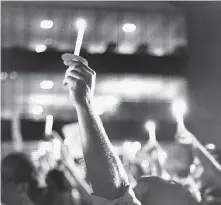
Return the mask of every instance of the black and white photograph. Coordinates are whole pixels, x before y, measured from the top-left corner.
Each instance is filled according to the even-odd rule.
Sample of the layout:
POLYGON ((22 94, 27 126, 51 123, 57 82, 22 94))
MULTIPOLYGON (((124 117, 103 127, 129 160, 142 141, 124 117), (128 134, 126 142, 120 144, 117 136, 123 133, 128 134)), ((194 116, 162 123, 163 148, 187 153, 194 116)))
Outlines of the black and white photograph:
POLYGON ((1 191, 0 205, 221 205, 221 1, 82 1, 57 1, 53 0, 43 1, 17 1, 1 1, 1 69, 0 73, 1 87, 1 191))

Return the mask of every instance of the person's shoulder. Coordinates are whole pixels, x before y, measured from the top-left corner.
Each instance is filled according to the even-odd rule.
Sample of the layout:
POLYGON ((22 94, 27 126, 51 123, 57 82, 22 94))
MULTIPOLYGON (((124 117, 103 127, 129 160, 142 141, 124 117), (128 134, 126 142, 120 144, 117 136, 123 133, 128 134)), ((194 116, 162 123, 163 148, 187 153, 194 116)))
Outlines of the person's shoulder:
POLYGON ((166 179, 156 176, 147 176, 142 178, 138 181, 138 185, 143 189, 145 189, 145 190, 142 194, 141 199, 144 194, 147 201, 153 203, 156 201, 171 201, 171 204, 176 204, 176 202, 180 204, 190 205, 194 205, 198 204, 197 200, 195 198, 189 190, 187 189, 181 184, 173 180, 166 179), (149 196, 149 200, 147 197, 148 196, 149 196))
POLYGON ((91 196, 93 205, 141 205, 141 204, 137 198, 136 197, 133 190, 131 189, 133 188, 128 187, 128 188, 123 196, 113 200, 109 200, 105 198, 94 195, 91 196))

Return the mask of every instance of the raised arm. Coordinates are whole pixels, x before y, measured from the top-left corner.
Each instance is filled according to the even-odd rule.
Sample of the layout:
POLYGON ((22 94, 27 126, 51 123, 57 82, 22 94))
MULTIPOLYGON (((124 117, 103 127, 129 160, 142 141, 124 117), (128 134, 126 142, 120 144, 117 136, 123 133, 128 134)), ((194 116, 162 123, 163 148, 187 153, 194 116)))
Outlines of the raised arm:
POLYGON ((92 185, 94 194, 110 200, 123 196, 129 184, 126 173, 120 160, 117 155, 113 152, 113 148, 109 140, 99 116, 94 109, 93 104, 93 92, 94 90, 96 73, 84 63, 82 59, 71 54, 64 54, 62 57, 65 65, 69 66, 64 79, 64 84, 68 85, 71 102, 77 111, 79 125, 80 129, 83 152, 89 177, 92 185), (78 62, 72 60, 76 59, 78 62))
POLYGON ((214 157, 209 155, 205 153, 203 153, 199 150, 198 149, 196 153, 197 155, 197 156, 200 160, 204 168, 204 170, 211 178, 214 184, 218 186, 221 190, 221 166, 214 158, 214 157))
POLYGON ((61 142, 61 161, 64 168, 63 169, 65 175, 68 180, 73 187, 71 188, 73 188, 76 183, 84 201, 88 203, 86 204, 91 204, 91 199, 90 195, 92 192, 91 188, 86 181, 82 178, 81 173, 82 170, 78 167, 73 159, 73 157, 70 152, 68 148, 64 143, 62 139, 57 132, 53 131, 53 137, 57 139, 61 142))

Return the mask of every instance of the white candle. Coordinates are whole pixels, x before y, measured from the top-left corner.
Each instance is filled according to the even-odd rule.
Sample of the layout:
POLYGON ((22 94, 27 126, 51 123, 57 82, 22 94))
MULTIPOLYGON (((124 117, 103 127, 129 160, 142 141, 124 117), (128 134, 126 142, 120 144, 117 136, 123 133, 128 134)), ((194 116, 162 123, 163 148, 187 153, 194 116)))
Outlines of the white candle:
POLYGON ((45 134, 48 135, 52 134, 53 122, 53 116, 51 115, 47 115, 46 117, 45 130, 45 134))
POLYGON ((74 54, 74 55, 79 56, 82 43, 85 29, 86 27, 86 21, 83 19, 78 19, 76 23, 77 29, 78 29, 78 33, 75 47, 74 54))
POLYGON ((151 144, 155 144, 156 142, 156 131, 155 133, 156 129, 156 125, 154 121, 147 121, 145 124, 145 128, 146 128, 149 134, 149 141, 151 144))

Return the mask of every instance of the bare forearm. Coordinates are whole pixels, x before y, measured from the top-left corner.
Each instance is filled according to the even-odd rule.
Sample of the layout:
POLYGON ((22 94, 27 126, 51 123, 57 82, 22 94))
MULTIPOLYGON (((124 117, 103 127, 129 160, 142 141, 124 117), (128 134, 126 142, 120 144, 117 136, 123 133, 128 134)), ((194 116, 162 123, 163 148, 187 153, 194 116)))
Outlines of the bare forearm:
POLYGON ((85 201, 87 201, 89 205, 90 203, 91 205, 91 201, 90 194, 92 193, 91 189, 87 183, 82 179, 81 179, 76 172, 75 166, 67 166, 66 169, 67 167, 66 173, 69 180, 70 181, 72 181, 73 178, 76 182, 78 186, 80 192, 85 201))
POLYGON ((211 159, 207 156, 205 156, 205 160, 207 160, 211 170, 211 176, 212 178, 214 183, 220 188, 221 188, 221 165, 217 163, 219 162, 215 161, 213 160, 215 159, 211 159))
POLYGON ((109 140, 105 131, 102 123, 99 116, 95 113, 92 107, 88 102, 84 104, 76 107, 77 111, 80 130, 82 142, 84 156, 86 163, 87 170, 92 184, 93 190, 95 194, 109 199, 113 199, 123 195, 128 184, 128 179, 122 164, 117 156, 114 154, 112 146, 109 140))
POLYGON ((218 186, 221 190, 221 171, 217 169, 213 171, 215 172, 214 173, 213 180, 217 187, 218 186))
POLYGON ((210 156, 210 154, 204 153, 203 153, 199 151, 198 154, 198 156, 202 163, 206 172, 208 172, 208 174, 210 174, 212 179, 215 184, 221 188, 221 165, 217 162, 213 156, 210 156))

